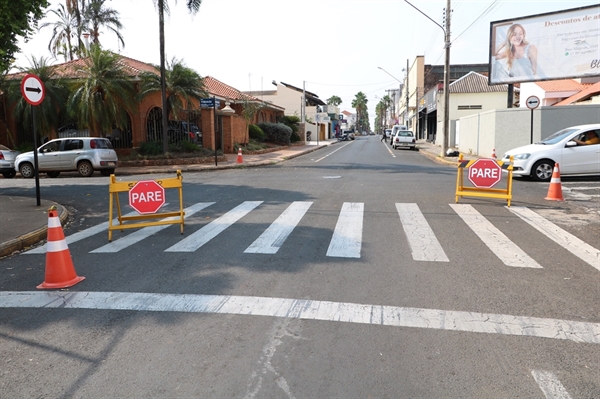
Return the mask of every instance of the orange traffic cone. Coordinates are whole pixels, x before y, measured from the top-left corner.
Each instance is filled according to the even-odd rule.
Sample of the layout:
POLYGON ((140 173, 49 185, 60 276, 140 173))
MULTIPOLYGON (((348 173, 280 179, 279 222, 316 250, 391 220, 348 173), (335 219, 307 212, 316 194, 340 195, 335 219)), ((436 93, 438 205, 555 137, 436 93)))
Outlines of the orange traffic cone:
POLYGON ((562 193, 562 189, 559 169, 559 165, 557 162, 554 167, 552 176, 547 196, 545 199, 548 200, 564 201, 562 193))
POLYGON ((62 228, 56 207, 52 206, 49 210, 48 229, 48 237, 46 247, 46 260, 45 281, 36 287, 39 289, 54 289, 71 287, 86 278, 81 277, 76 274, 62 228))
POLYGON ((237 158, 236 163, 241 163, 243 162, 242 157, 242 150, 243 149, 239 148, 237 158))
POLYGON ((496 160, 497 158, 495 151, 495 149, 493 149, 491 157, 492 159, 496 160))

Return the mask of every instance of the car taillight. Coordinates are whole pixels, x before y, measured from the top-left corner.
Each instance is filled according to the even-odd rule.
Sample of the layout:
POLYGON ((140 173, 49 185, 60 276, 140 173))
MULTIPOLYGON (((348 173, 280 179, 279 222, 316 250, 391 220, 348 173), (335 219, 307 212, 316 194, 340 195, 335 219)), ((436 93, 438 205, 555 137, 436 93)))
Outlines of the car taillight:
POLYGON ((3 154, 4 153, 0 152, 0 160, 4 160, 5 159, 3 154))

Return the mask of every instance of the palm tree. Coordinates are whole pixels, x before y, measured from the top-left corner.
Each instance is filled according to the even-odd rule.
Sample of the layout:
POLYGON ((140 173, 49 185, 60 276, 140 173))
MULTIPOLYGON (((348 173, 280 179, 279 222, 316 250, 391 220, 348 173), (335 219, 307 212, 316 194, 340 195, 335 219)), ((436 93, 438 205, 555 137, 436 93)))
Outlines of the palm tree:
POLYGON ((100 27, 103 26, 116 35, 123 47, 124 45, 124 41, 122 36, 119 31, 123 26, 119 20, 119 12, 111 8, 107 8, 105 5, 106 0, 90 0, 84 13, 85 21, 87 22, 90 35, 94 44, 99 44, 100 27))
POLYGON ((337 106, 342 103, 341 97, 334 95, 327 99, 327 105, 330 105, 337 106))
MULTIPOLYGON (((359 92, 355 95, 355 99, 352 101, 351 106, 356 109, 357 117, 357 125, 360 130, 364 130, 365 126, 364 118, 368 118, 367 106, 368 100, 366 96, 363 92, 359 92)), ((368 126, 368 121, 366 125, 368 126)))
MULTIPOLYGON (((165 65, 165 51, 164 22, 164 13, 169 11, 168 4, 168 0, 154 0, 158 8, 159 16, 159 32, 160 54, 160 65, 162 108, 162 116, 163 132, 167 132, 167 111, 166 88, 165 65)), ((186 0, 187 6, 190 13, 195 14, 199 10, 202 0, 186 0)), ((168 138, 166 134, 163 134, 163 152, 168 153, 168 138)))
POLYGON ((86 53, 85 43, 82 38, 83 32, 87 30, 84 14, 85 14, 87 7, 87 0, 66 0, 66 6, 68 13, 70 13, 75 21, 77 42, 76 52, 79 57, 86 53))
MULTIPOLYGON (((208 96, 205 87, 203 79, 197 72, 190 68, 186 67, 183 61, 173 58, 171 62, 167 64, 165 71, 167 115, 171 115, 174 119, 179 119, 181 110, 187 110, 187 105, 194 99, 199 100, 208 96)), ((161 91, 160 67, 156 66, 156 73, 147 72, 140 75, 142 79, 139 96, 141 100, 148 94, 161 91)))
POLYGON ((101 49, 99 45, 91 45, 88 57, 85 61, 85 65, 75 69, 76 76, 82 76, 74 82, 74 89, 68 101, 68 109, 75 114, 79 128, 88 128, 92 136, 105 137, 107 133, 112 132, 113 127, 125 129, 127 125, 127 113, 132 110, 135 99, 135 87, 124 67, 119 61, 119 55, 101 49))
MULTIPOLYGON (((44 101, 36 107, 36 131, 39 137, 49 136, 50 138, 57 129, 61 116, 61 112, 65 109, 65 105, 68 91, 63 81, 56 75, 55 68, 49 65, 48 60, 44 56, 38 59, 32 57, 29 68, 19 68, 21 72, 34 74, 38 76, 44 85, 45 91, 44 101)), ((16 120, 20 120, 25 130, 30 131, 32 124, 32 108, 24 99, 20 89, 21 80, 9 80, 5 82, 8 95, 8 100, 10 104, 16 104, 13 113, 16 120)))
POLYGON ((44 28, 48 26, 53 26, 53 34, 49 43, 48 49, 54 56, 63 55, 65 60, 71 61, 74 59, 72 39, 76 36, 77 28, 77 21, 73 14, 67 10, 63 4, 59 4, 59 9, 49 11, 54 14, 59 18, 56 22, 47 22, 40 25, 40 29, 44 28))

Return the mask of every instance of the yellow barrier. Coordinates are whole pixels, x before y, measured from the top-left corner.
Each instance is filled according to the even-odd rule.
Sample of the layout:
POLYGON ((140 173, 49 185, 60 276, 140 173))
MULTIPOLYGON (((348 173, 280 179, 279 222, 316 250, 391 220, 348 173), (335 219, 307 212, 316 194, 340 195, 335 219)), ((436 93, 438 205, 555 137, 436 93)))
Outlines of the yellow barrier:
POLYGON ((169 189, 174 188, 178 189, 179 197, 179 212, 167 212, 129 216, 123 216, 121 210, 118 193, 129 192, 139 181, 121 182, 117 182, 114 174, 110 175, 109 190, 109 204, 108 237, 109 242, 112 241, 112 231, 134 228, 171 224, 180 224, 181 235, 184 230, 184 216, 185 214, 183 206, 182 187, 182 175, 180 170, 177 170, 177 177, 173 178, 154 180, 164 189, 169 189), (159 218, 167 218, 151 222, 133 223, 123 224, 127 221, 135 221, 147 219, 156 219, 159 218), (114 203, 116 203, 117 215, 119 225, 113 225, 113 217, 114 203))
POLYGON ((512 183, 513 159, 511 155, 510 162, 492 160, 504 170, 508 171, 506 189, 483 188, 464 186, 464 178, 463 174, 464 170, 469 168, 469 167, 478 160, 463 160, 463 156, 461 153, 459 157, 456 187, 456 195, 455 202, 458 203, 460 197, 468 196, 473 197, 480 197, 504 199, 507 200, 507 204, 509 207, 512 197, 512 183))

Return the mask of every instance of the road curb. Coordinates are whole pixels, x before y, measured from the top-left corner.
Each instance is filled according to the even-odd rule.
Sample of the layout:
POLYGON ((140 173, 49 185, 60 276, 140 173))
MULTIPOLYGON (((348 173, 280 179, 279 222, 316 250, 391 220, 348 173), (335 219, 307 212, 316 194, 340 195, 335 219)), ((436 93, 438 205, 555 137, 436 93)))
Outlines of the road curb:
MULTIPOLYGON (((46 225, 33 231, 3 243, 0 243, 0 258, 12 255, 13 254, 31 246, 47 238, 47 225, 46 225)), ((69 214, 67 209, 63 206, 58 204, 53 204, 57 207, 59 214, 59 218, 61 225, 64 224, 67 219, 69 214)))

